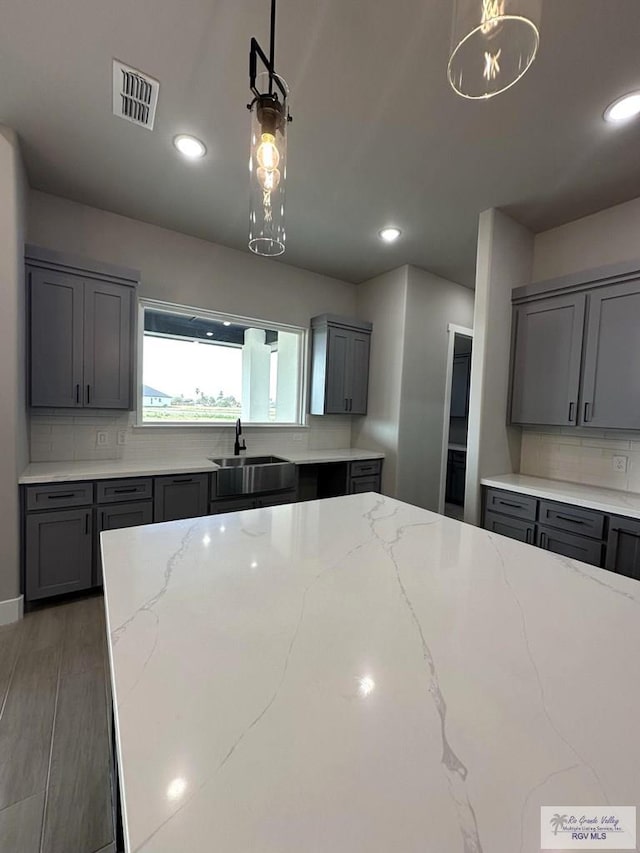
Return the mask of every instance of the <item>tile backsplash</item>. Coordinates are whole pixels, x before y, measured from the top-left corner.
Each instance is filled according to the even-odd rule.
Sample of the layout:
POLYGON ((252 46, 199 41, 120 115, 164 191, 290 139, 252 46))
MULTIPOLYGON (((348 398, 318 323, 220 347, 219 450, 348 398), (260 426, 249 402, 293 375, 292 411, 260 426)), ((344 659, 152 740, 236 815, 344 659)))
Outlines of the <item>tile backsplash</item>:
POLYGON ((520 473, 536 476, 640 493, 640 434, 576 429, 571 431, 560 428, 556 430, 523 430, 520 473), (626 457, 626 471, 614 471, 614 457, 626 457))
MULTIPOLYGON (((70 413, 65 410, 41 410, 31 412, 30 425, 30 458, 32 462, 120 459, 125 460, 145 460, 169 456, 187 460, 209 456, 224 456, 233 454, 234 434, 233 424, 227 428, 179 427, 172 428, 134 427, 135 413, 116 414, 104 411, 70 413), (105 443, 98 446, 98 433, 104 433, 105 443), (124 438, 124 443, 119 443, 119 437, 124 438)), ((309 428, 243 427, 243 436, 250 454, 293 450, 346 448, 351 446, 351 418, 338 416, 309 417, 309 428)))

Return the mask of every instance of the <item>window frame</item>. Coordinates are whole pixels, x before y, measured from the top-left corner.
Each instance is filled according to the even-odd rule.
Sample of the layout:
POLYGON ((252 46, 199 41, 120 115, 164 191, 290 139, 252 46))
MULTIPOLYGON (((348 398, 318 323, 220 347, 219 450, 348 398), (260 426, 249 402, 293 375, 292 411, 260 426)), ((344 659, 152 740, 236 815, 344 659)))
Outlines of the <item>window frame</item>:
POLYGON ((150 423, 143 420, 143 392, 144 312, 148 309, 200 317, 244 325, 250 324, 254 328, 276 331, 293 332, 300 334, 301 339, 298 384, 298 420, 291 422, 243 422, 243 428, 275 429, 279 428, 292 429, 304 429, 309 427, 309 419, 307 402, 309 383, 310 343, 310 328, 280 322, 220 312, 188 305, 141 297, 138 301, 137 328, 137 355, 135 409, 135 421, 132 425, 137 429, 229 429, 233 425, 228 422, 213 422, 191 421, 150 423))

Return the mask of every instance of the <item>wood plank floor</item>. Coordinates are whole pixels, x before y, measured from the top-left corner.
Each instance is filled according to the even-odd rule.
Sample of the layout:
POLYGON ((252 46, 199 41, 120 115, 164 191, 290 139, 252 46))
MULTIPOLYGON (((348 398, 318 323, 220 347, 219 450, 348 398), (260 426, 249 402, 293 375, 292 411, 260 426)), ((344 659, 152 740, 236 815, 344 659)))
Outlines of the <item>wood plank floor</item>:
POLYGON ((7 853, 109 853, 115 851, 111 796, 109 725, 108 672, 103 600, 100 594, 31 611, 20 622, 0 628, 0 852, 7 853))

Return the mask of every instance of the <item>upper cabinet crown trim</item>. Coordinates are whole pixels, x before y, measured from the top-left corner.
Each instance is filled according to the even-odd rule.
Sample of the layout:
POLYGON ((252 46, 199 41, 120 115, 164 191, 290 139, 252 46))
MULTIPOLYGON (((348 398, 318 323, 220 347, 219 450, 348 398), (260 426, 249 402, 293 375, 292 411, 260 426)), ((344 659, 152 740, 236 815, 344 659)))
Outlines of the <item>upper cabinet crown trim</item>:
POLYGON ((634 259, 585 270, 552 279, 536 282, 512 289, 512 303, 518 303, 546 296, 550 294, 561 294, 586 289, 590 289, 635 279, 640 276, 640 259, 634 259))
POLYGON ((334 326, 338 326, 347 329, 352 329, 358 331, 362 331, 371 332, 373 328, 373 324, 367 321, 363 321, 359 319, 330 314, 317 315, 311 319, 311 327, 316 328, 329 325, 334 326))
POLYGON ((91 259, 30 244, 25 244, 25 262, 31 267, 39 267, 55 271, 103 280, 110 280, 120 284, 135 286, 140 282, 141 276, 140 271, 127 267, 91 259))

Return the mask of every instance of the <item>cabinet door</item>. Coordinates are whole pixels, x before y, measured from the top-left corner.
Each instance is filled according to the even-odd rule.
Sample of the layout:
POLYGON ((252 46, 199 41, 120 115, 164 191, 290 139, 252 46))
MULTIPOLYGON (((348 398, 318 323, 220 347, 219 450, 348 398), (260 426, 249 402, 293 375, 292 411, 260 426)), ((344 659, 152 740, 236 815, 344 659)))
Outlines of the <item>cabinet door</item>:
POLYGON ((349 399, 349 394, 347 386, 348 362, 350 346, 350 332, 339 328, 330 327, 328 333, 328 344, 327 359, 325 413, 329 414, 344 413, 348 411, 349 399))
POLYGON ((296 492, 291 491, 287 491, 276 494, 260 496, 256 501, 256 506, 259 508, 265 508, 288 504, 296 502, 296 492))
POLYGON ((29 271, 30 289, 30 401, 32 406, 64 407, 82 407, 83 361, 83 281, 73 276, 37 269, 29 271))
POLYGON ((485 511, 483 528, 488 530, 513 539, 530 544, 534 544, 535 530, 535 524, 521 519, 504 516, 489 511, 485 511))
POLYGON ((589 297, 589 312, 586 341, 581 414, 581 424, 586 427, 632 429, 640 429, 640 280, 596 289, 589 297))
POLYGON ((607 544, 605 568, 640 581, 640 521, 616 517, 610 517, 609 535, 607 544))
POLYGON ((353 478, 350 483, 350 494, 358 494, 362 493, 375 492, 379 493, 381 487, 379 475, 372 475, 374 476, 353 478))
POLYGON ((603 546, 601 542, 581 536, 545 527, 538 527, 536 544, 542 549, 600 567, 602 566, 602 558, 603 546))
POLYGON ((72 510, 27 514, 26 523, 25 572, 27 601, 89 588, 92 584, 92 509, 76 509, 72 510))
POLYGON ((209 478, 207 474, 160 477, 155 479, 154 516, 154 521, 159 522, 199 517, 207 514, 208 504, 209 478))
POLYGON ((96 556, 95 565, 95 584, 99 585, 103 583, 101 555, 99 544, 99 532, 152 524, 153 520, 153 502, 149 500, 117 505, 111 505, 97 509, 97 538, 95 552, 96 556))
POLYGON ((469 398, 469 389, 470 367, 471 358, 470 354, 464 354, 459 356, 454 357, 451 394, 451 400, 450 413, 451 417, 465 418, 468 416, 469 398))
POLYGON ((210 502, 209 512, 211 515, 244 511, 255 509, 257 505, 255 498, 242 498, 223 500, 218 500, 210 502))
POLYGON ((352 414, 365 415, 367 410, 369 371, 370 345, 370 335, 356 332, 352 332, 350 336, 348 383, 347 389, 348 393, 348 411, 352 414))
POLYGON ((104 282, 87 281, 85 286, 84 307, 84 385, 83 389, 85 406, 93 408, 130 409, 132 404, 132 324, 134 291, 131 287, 104 282))
POLYGON ((538 301, 518 307, 515 312, 515 322, 511 406, 511 422, 517 424, 576 425, 586 298, 584 294, 573 294, 538 301))

